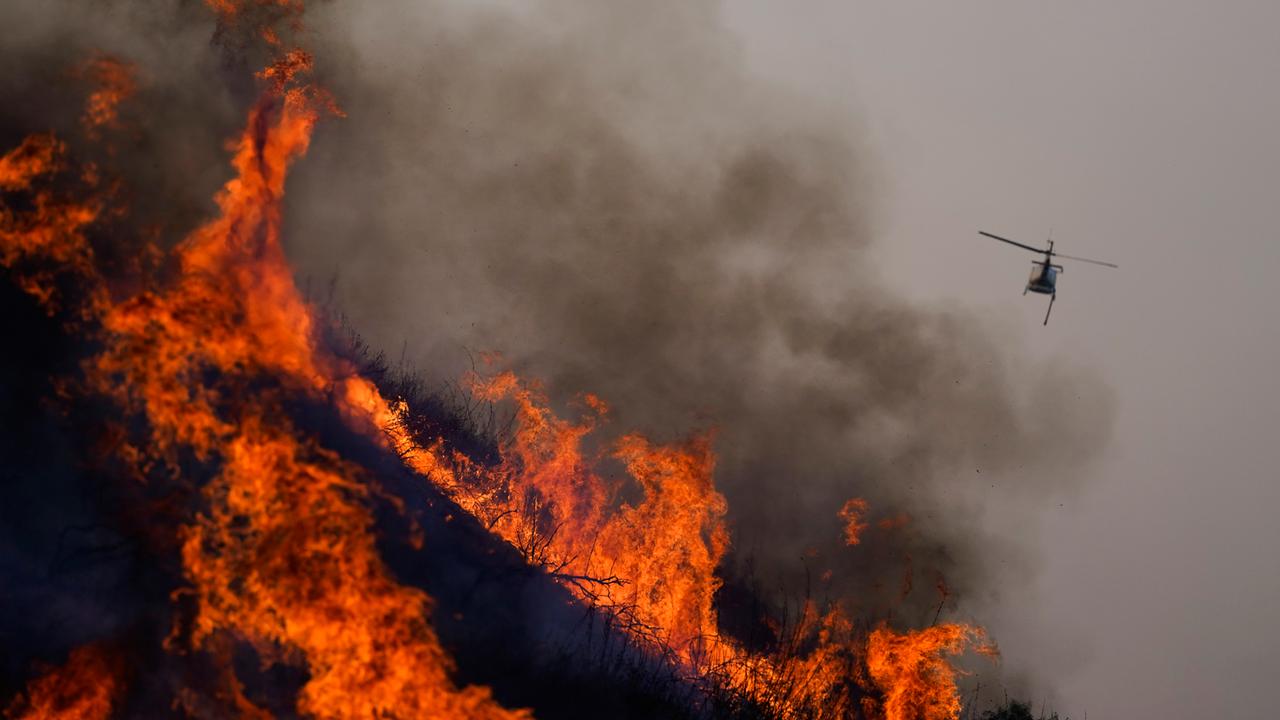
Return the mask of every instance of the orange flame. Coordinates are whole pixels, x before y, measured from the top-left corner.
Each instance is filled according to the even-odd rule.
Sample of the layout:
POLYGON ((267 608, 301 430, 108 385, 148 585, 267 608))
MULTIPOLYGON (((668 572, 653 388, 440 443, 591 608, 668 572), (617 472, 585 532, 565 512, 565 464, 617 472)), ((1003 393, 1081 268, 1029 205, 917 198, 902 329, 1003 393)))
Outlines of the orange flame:
POLYGON ((55 167, 55 160, 62 152, 61 144, 51 135, 35 135, 25 138, 20 146, 0 157, 0 189, 11 190, 26 189, 34 178, 52 171, 55 167))
POLYGON ((60 196, 46 185, 64 169, 64 145, 51 135, 35 135, 27 138, 16 148, 0 158, 0 189, 25 194, 29 199, 28 208, 20 211, 6 205, 0 205, 0 264, 12 269, 23 263, 29 265, 13 275, 16 282, 27 292, 38 299, 50 314, 60 310, 55 274, 59 270, 70 271, 86 278, 93 278, 92 252, 83 234, 84 229, 98 217, 99 209, 94 201, 68 200, 60 196))
POLYGON ((620 591, 607 593, 612 602, 635 606, 639 620, 663 629, 665 642, 687 659, 706 655, 706 639, 718 633, 712 602, 720 583, 714 572, 728 545, 728 534, 724 524, 725 502, 712 483, 714 464, 709 438, 700 435, 677 447, 656 446, 634 433, 621 438, 613 452, 644 490, 644 500, 636 506, 623 506, 601 530, 599 548, 587 573, 595 575, 610 571, 630 583, 620 591))
MULTIPOLYGON (((386 420, 389 442, 495 532, 563 579, 575 594, 594 605, 618 612, 633 635, 674 653, 683 664, 745 694, 784 716, 815 707, 835 718, 850 715, 859 704, 850 687, 858 679, 860 658, 875 681, 869 686, 883 696, 887 720, 938 720, 959 707, 954 670, 943 655, 962 652, 969 639, 983 637, 979 629, 953 624, 898 636, 883 627, 863 642, 838 607, 824 614, 808 602, 785 647, 772 656, 752 655, 719 634, 712 598, 720 582, 713 571, 728 546, 724 501, 712 484, 714 457, 707 437, 697 437, 682 446, 661 447, 633 433, 617 441, 610 455, 620 460, 644 493, 641 503, 606 510, 617 489, 597 476, 581 445, 608 411, 595 397, 586 398, 587 413, 576 424, 556 417, 538 387, 507 372, 472 383, 476 396, 493 401, 509 398, 515 403, 517 426, 497 469, 483 469, 461 455, 443 459, 439 442, 425 449, 417 445, 372 388, 363 388, 352 406, 376 406, 393 417, 386 420)), ((841 514, 861 533, 868 504, 855 497, 841 514)), ((974 649, 983 655, 996 652, 993 645, 983 644, 974 649)))
MULTIPOLYGON (((209 384, 200 377, 212 367, 232 377, 266 371, 300 390, 316 392, 337 380, 338 363, 315 348, 310 311, 295 289, 279 239, 280 209, 287 164, 305 151, 320 109, 310 88, 282 90, 286 81, 272 76, 279 83, 252 114, 233 161, 238 173, 217 196, 221 217, 198 230, 178 250, 181 272, 178 282, 162 294, 146 294, 111 308, 103 320, 111 342, 92 368, 103 389, 146 414, 158 452, 166 453, 182 446, 221 460, 221 473, 206 490, 211 510, 188 529, 182 555, 199 604, 194 644, 224 630, 248 638, 265 650, 278 646, 303 658, 311 675, 298 700, 298 711, 321 718, 416 717, 517 718, 527 714, 502 710, 483 688, 456 689, 449 678, 450 662, 426 620, 430 602, 424 593, 396 584, 375 550, 368 510, 358 502, 363 486, 355 469, 293 432, 268 389, 253 397, 229 397, 223 393, 243 391, 234 383, 209 384), (231 416, 219 406, 236 400, 231 416)), ((290 64, 290 79, 303 68, 290 64)))
POLYGON ((213 509, 188 530, 182 555, 201 607, 192 640, 198 644, 214 633, 230 630, 251 639, 271 653, 278 646, 302 653, 311 675, 298 700, 298 711, 316 718, 425 717, 478 718, 521 718, 527 714, 501 710, 483 687, 454 688, 448 676, 453 666, 427 621, 431 602, 423 592, 396 584, 380 560, 370 528, 373 520, 368 509, 358 501, 366 492, 357 470, 323 449, 299 444, 293 432, 277 418, 268 429, 256 415, 245 418, 225 448, 223 473, 205 490, 213 509))
POLYGON ((955 720, 960 716, 961 705, 955 679, 956 671, 944 657, 961 653, 970 642, 985 637, 980 629, 960 624, 945 624, 921 630, 899 634, 884 626, 873 631, 868 639, 866 661, 871 678, 883 694, 883 713, 885 720, 955 720))
MULTIPOLYGON (((317 718, 417 717, 526 718, 527 712, 501 709, 484 687, 457 688, 449 677, 452 665, 429 624, 430 599, 420 591, 395 583, 377 553, 358 472, 292 429, 279 404, 281 392, 266 390, 243 397, 244 379, 266 372, 282 381, 286 389, 316 393, 345 380, 342 364, 315 348, 310 311, 295 289, 278 236, 286 166, 306 150, 319 113, 333 106, 320 90, 290 85, 310 65, 310 56, 294 51, 262 73, 271 86, 251 115, 234 157, 237 174, 217 196, 221 216, 193 233, 178 249, 179 273, 171 287, 116 303, 103 300, 94 306, 105 335, 105 350, 85 366, 91 385, 147 418, 153 443, 146 454, 131 452, 140 464, 161 459, 173 474, 181 472, 176 453, 188 447, 200 458, 220 460, 220 473, 205 490, 210 509, 187 528, 181 554, 199 607, 190 641, 198 647, 227 632, 254 642, 262 652, 306 662, 310 678, 297 699, 298 711, 317 718)), ((91 255, 79 229, 94 219, 93 209, 55 205, 52 194, 37 190, 34 212, 0 214, 0 246, 6 266, 36 254, 56 261, 80 261, 92 272, 91 255)), ((0 183, 6 189, 28 189, 35 180, 60 169, 61 144, 37 135, 0 159, 0 183)), ((98 666, 88 651, 74 655, 69 668, 31 691, 31 708, 63 707, 44 698, 52 691, 85 706, 79 717, 105 717, 111 706, 95 693, 82 703, 64 680, 98 666)), ((112 122, 122 82, 90 100, 88 126, 112 122)), ((37 275, 26 287, 35 294, 48 293, 37 275)), ((240 697, 236 706, 254 715, 265 714, 240 697)), ((121 65, 95 64, 109 79, 121 65)))
POLYGON ((86 645, 73 650, 65 664, 32 681, 23 695, 16 699, 6 710, 5 715, 13 720, 108 720, 115 705, 120 688, 119 664, 108 650, 100 645, 86 645))
POLYGON ((90 79, 97 87, 89 95, 81 122, 92 137, 99 129, 118 126, 118 108, 121 102, 136 91, 137 86, 134 67, 113 57, 105 56, 98 56, 85 63, 80 69, 80 74, 90 79))
POLYGON ((861 535, 868 527, 865 517, 869 509, 869 504, 864 498, 852 498, 846 502, 838 512, 838 516, 845 522, 844 530, 846 545, 855 546, 860 543, 861 535))
POLYGON ((578 424, 555 417, 538 387, 521 382, 512 372, 473 382, 474 393, 487 400, 513 399, 517 409, 518 431, 503 451, 503 463, 491 472, 458 459, 473 481, 469 487, 454 486, 457 501, 526 554, 526 558, 554 570, 582 598, 621 612, 640 635, 658 640, 688 663, 706 654, 705 639, 717 632, 712 600, 719 583, 714 571, 729 543, 724 523, 725 501, 713 485, 714 458, 708 437, 696 437, 679 446, 657 446, 637 434, 623 436, 610 454, 622 463, 644 494, 640 503, 605 512, 617 489, 598 476, 583 455, 581 444, 608 411, 603 402, 591 395, 584 399, 589 412, 578 424))

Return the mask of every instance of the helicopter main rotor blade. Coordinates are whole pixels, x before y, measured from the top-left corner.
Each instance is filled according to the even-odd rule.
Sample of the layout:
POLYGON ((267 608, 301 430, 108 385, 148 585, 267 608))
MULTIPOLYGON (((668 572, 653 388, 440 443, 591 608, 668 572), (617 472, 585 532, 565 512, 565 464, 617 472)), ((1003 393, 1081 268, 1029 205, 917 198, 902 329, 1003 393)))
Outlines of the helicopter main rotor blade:
POLYGON ((1003 242, 1034 252, 1041 254, 1048 252, 1046 250, 1037 248, 1027 245, 1002 237, 983 231, 979 231, 979 234, 1003 242))
POLYGON ((1090 263, 1118 269, 1118 265, 1112 263, 1085 258, 1067 255, 1058 253, 1054 253, 1055 256, 1060 258, 1090 263))

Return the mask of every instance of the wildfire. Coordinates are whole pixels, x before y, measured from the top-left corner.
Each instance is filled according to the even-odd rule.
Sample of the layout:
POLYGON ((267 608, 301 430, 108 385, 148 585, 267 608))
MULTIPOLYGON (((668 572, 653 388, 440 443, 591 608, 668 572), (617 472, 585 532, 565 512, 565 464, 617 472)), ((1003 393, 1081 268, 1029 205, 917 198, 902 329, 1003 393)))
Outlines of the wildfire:
MULTIPOLYGON (((376 551, 359 472, 292 429, 280 405, 287 390, 316 392, 339 380, 339 363, 316 349, 310 312, 295 289, 278 239, 286 165, 306 150, 315 121, 328 106, 326 96, 314 88, 289 84, 309 68, 309 56, 293 51, 261 74, 271 85, 250 117, 233 159, 238 175, 218 193, 219 217, 197 231, 176 250, 181 272, 170 286, 96 308, 106 347, 86 368, 90 385, 148 419, 152 448, 129 453, 150 466, 153 456, 179 474, 178 453, 184 449, 220 463, 220 473, 204 490, 210 508, 186 529, 181 555, 199 607, 189 643, 200 648, 221 632, 250 640, 266 655, 302 658, 311 674, 297 701, 298 711, 317 718, 422 717, 516 718, 528 714, 499 708, 484 687, 456 688, 449 677, 451 662, 428 624, 430 600, 423 592, 394 583, 376 551), (241 397, 246 379, 266 373, 283 381, 283 388, 241 397), (207 380, 211 369, 219 371, 219 381, 207 380)), ((54 261, 88 257, 79 229, 95 218, 90 210, 53 206, 51 195, 37 193, 36 211, 26 218, 5 210, 5 265, 38 254, 54 261)), ((23 189, 39 176, 54 171, 61 146, 52 139, 37 135, 0 161, 0 176, 6 189, 23 189)), ((78 698, 67 684, 104 664, 90 648, 76 651, 67 669, 34 683, 29 693, 33 713, 50 705, 49 693, 78 698)), ((94 129, 110 123, 122 88, 118 64, 99 59, 94 65, 106 86, 90 98, 86 124, 94 129)), ((103 685, 74 704, 78 717, 107 717, 114 686, 103 685)), ((240 697, 238 707, 263 715, 240 697)), ((30 279, 36 291, 42 276, 30 279)))
POLYGON ((6 205, 0 205, 0 262, 10 269, 22 265, 23 272, 15 273, 15 279, 24 290, 38 299, 51 314, 59 309, 57 275, 61 272, 71 272, 87 278, 93 275, 91 252, 82 231, 98 217, 99 209, 94 201, 69 200, 46 187, 37 186, 39 182, 63 169, 64 145, 51 135, 36 135, 27 138, 16 148, 0 158, 0 190, 27 194, 30 209, 25 212, 17 211, 6 205))
MULTIPOLYGON (((35 259, 84 277, 90 293, 79 312, 96 321, 102 350, 84 363, 85 385, 145 422, 145 442, 124 443, 118 452, 144 478, 158 472, 190 484, 204 502, 179 532, 186 585, 177 595, 194 599, 194 615, 175 627, 169 650, 217 653, 229 642, 248 641, 262 657, 307 668, 307 679, 295 702, 297 713, 316 718, 528 718, 529 712, 502 708, 487 687, 458 687, 451 678, 453 663, 430 625, 431 597, 394 579, 376 549, 366 472, 292 423, 286 406, 295 395, 333 403, 352 427, 370 434, 583 601, 613 614, 649 650, 666 651, 683 670, 729 686, 787 717, 808 706, 845 717, 859 707, 862 662, 887 720, 957 718, 960 704, 948 659, 982 634, 972 627, 948 624, 901 635, 882 627, 864 638, 837 607, 824 612, 810 601, 776 653, 750 652, 720 634, 713 600, 721 583, 715 571, 729 547, 725 499, 714 487, 715 457, 709 432, 667 446, 626 433, 603 453, 623 467, 640 493, 635 503, 620 502, 624 487, 603 477, 585 445, 609 414, 604 401, 586 395, 578 421, 557 417, 539 386, 507 372, 472 380, 478 398, 514 404, 517 424, 494 467, 447 449, 443 438, 416 438, 406 426, 406 401, 390 398, 318 342, 319 321, 296 288, 281 242, 281 209, 289 164, 307 151, 317 121, 340 112, 326 92, 305 81, 313 59, 293 48, 258 73, 263 91, 233 149, 234 176, 216 195, 218 214, 173 250, 175 272, 166 282, 118 299, 107 295, 83 233, 103 212, 91 172, 76 180, 83 199, 67 199, 46 182, 68 168, 65 145, 50 135, 34 135, 0 158, 0 190, 25 193, 32 200, 21 210, 0 204, 0 259, 24 288, 55 311, 57 296, 53 275, 35 259), (194 465, 216 468, 206 483, 189 476, 194 465)), ((6 713, 15 718, 108 718, 125 687, 102 646, 75 649, 64 667, 34 681, 6 713)), ((130 65, 100 56, 81 68, 95 83, 81 121, 90 139, 117 126, 119 105, 138 85, 130 65)), ((260 11, 273 20, 256 28, 272 47, 280 46, 274 20, 298 21, 299 0, 206 0, 224 25, 260 11)), ((867 526, 868 502, 854 497, 839 511, 848 545, 857 545, 867 526)), ((226 662, 236 715, 271 717, 242 694, 226 662)), ((188 708, 198 704, 189 690, 180 699, 188 708)))
POLYGON ((19 697, 6 711, 5 716, 16 720, 106 720, 110 717, 120 689, 120 668, 105 646, 89 645, 73 650, 65 664, 32 682, 24 695, 19 697))
POLYGON ((294 649, 305 658, 311 676, 298 701, 298 711, 316 718, 423 717, 476 718, 524 718, 526 714, 499 709, 484 688, 455 689, 448 677, 453 666, 427 621, 431 600, 419 590, 400 586, 391 579, 374 545, 370 512, 358 500, 366 492, 358 471, 328 451, 299 445, 295 434, 277 419, 269 429, 256 413, 245 418, 226 447, 223 472, 206 490, 212 511, 188 529, 182 554, 201 606, 192 642, 199 644, 215 633, 231 631, 252 639, 272 654, 277 647, 294 649))
POLYGON ((606 513, 609 500, 618 490, 604 481, 583 456, 582 442, 608 411, 602 400, 589 396, 584 400, 589 414, 577 424, 556 418, 538 389, 521 383, 512 373, 503 373, 491 379, 474 383, 476 394, 491 401, 511 397, 517 405, 517 430, 497 469, 482 469, 467 461, 463 462, 480 492, 455 491, 458 500, 504 538, 524 551, 527 559, 550 568, 567 579, 577 594, 602 606, 623 610, 638 630, 654 636, 688 663, 705 651, 703 639, 717 631, 711 600, 720 583, 713 573, 727 547, 728 537, 724 523, 725 501, 713 485, 714 458, 708 437, 696 437, 679 446, 663 448, 634 433, 621 438, 610 451, 642 489, 643 501, 606 513))
POLYGON ((280 207, 288 162, 305 151, 326 96, 310 88, 286 87, 310 63, 306 55, 294 52, 262 75, 272 81, 272 90, 252 114, 233 161, 238 173, 217 196, 221 217, 197 231, 179 248, 180 280, 169 289, 114 306, 103 320, 112 342, 94 368, 106 393, 111 379, 125 378, 125 401, 145 412, 160 450, 181 446, 221 459, 221 473, 205 490, 211 510, 188 529, 182 556, 200 606, 192 644, 227 630, 269 647, 281 646, 300 653, 312 674, 298 700, 298 711, 320 718, 415 717, 520 718, 524 713, 501 710, 483 688, 455 689, 448 676, 452 665, 426 620, 430 601, 423 592, 393 582, 374 547, 369 511, 358 500, 364 487, 355 468, 292 432, 270 389, 253 399, 228 397, 244 389, 231 382, 210 386, 198 377, 214 367, 232 377, 265 372, 312 392, 338 381, 338 362, 316 349, 310 312, 295 288, 279 241, 280 207), (236 399, 231 416, 219 407, 236 399))
POLYGON ((134 93, 137 87, 134 68, 129 64, 108 56, 98 56, 85 63, 80 70, 80 74, 90 80, 95 87, 87 99, 85 111, 80 123, 88 130, 91 136, 95 136, 100 129, 117 127, 118 121, 118 108, 121 102, 134 93))
POLYGON ((900 634, 884 627, 874 630, 868 639, 866 661, 871 678, 884 694, 883 713, 886 720, 953 720, 959 716, 961 705, 955 681, 955 672, 944 656, 962 653, 969 642, 984 637, 979 629, 959 624, 945 624, 917 631, 900 634))
MULTIPOLYGON (((0 158, 0 188, 7 190, 25 189, 35 177, 48 173, 54 165, 55 158, 61 152, 61 145, 50 135, 37 135, 26 138, 20 146, 0 158)), ((12 214, 5 207, 6 219, 12 214)), ((6 242, 5 246, 9 249, 10 243, 6 242)))
POLYGON ((852 498, 845 503, 837 514, 845 523, 844 531, 846 544, 850 546, 857 546, 861 540, 861 535, 869 525, 865 521, 865 517, 869 509, 869 504, 864 498, 852 498))

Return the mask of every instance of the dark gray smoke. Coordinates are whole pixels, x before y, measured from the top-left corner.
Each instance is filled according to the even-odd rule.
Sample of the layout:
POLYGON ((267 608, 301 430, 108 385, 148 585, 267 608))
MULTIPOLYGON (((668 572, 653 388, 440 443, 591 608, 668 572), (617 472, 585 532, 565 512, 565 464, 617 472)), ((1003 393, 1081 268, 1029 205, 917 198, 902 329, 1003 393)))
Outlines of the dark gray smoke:
MULTIPOLYGON (((371 342, 441 382, 459 377, 474 350, 500 350, 518 372, 544 380, 555 401, 591 391, 610 401, 615 427, 673 441, 696 429, 717 428, 718 482, 729 499, 736 560, 752 557, 765 585, 835 569, 833 591, 858 599, 865 611, 927 625, 939 601, 934 576, 943 573, 961 612, 974 612, 994 593, 1017 591, 1034 561, 986 536, 976 519, 993 495, 1033 520, 1049 496, 1070 490, 1110 433, 1111 393, 1086 371, 1068 364, 1029 368, 979 317, 917 308, 877 278, 871 248, 877 238, 877 159, 840 118, 748 76, 733 37, 719 25, 716 2, 555 0, 509 7, 455 1, 327 3, 309 11, 304 41, 348 117, 326 122, 291 180, 287 241, 300 277, 319 283, 336 276, 337 301, 371 342), (853 495, 870 500, 872 527, 858 548, 844 548, 836 511, 853 495), (879 530, 873 522, 906 511, 913 519, 904 529, 879 530)), ((242 74, 210 40, 212 16, 197 2, 11 2, 4 3, 0 34, 5 59, 6 141, 51 113, 18 102, 40 97, 76 53, 99 49, 139 61, 145 89, 137 105, 150 115, 130 167, 156 192, 137 198, 180 228, 211 209, 209 198, 228 171, 222 144, 240 125, 242 74)))
POLYGON ((107 152, 96 142, 86 143, 79 126, 85 100, 94 83, 77 69, 92 57, 103 55, 134 63, 138 82, 137 95, 120 107, 121 129, 110 133, 111 155, 97 158, 102 166, 124 177, 123 203, 130 208, 133 227, 147 235, 129 242, 156 241, 170 245, 215 212, 211 194, 231 175, 225 143, 243 127, 245 106, 253 100, 252 70, 240 49, 228 46, 234 37, 213 43, 214 17, 201 0, 73 1, 7 0, 0 5, 0 53, 5 69, 0 75, 0 138, 9 149, 30 133, 54 131, 81 158, 107 152))
POLYGON ((470 350, 500 350, 518 371, 544 380, 557 401, 593 391, 612 403, 616 426, 674 440, 692 428, 716 426, 720 485, 729 498, 738 556, 753 555, 767 580, 801 570, 805 550, 820 550, 809 569, 836 568, 839 585, 882 611, 903 593, 909 553, 913 576, 907 606, 928 622, 938 601, 935 574, 942 571, 955 597, 1016 581, 990 568, 1010 548, 993 548, 973 521, 988 489, 1033 515, 1053 492, 1068 489, 1109 433, 1110 394, 1086 373, 1070 366, 1027 368, 978 317, 917 309, 877 279, 869 249, 877 237, 875 159, 839 119, 747 75, 732 37, 719 26, 715 2, 607 3, 565 0, 511 9, 452 3, 331 4, 309 18, 320 43, 319 68, 350 115, 323 128, 292 184, 289 243, 302 275, 320 279, 337 275, 339 303, 375 344, 446 381, 464 370, 470 350), (836 511, 852 495, 870 500, 873 520, 906 511, 914 520, 904 531, 868 530, 864 547, 843 549, 836 511))

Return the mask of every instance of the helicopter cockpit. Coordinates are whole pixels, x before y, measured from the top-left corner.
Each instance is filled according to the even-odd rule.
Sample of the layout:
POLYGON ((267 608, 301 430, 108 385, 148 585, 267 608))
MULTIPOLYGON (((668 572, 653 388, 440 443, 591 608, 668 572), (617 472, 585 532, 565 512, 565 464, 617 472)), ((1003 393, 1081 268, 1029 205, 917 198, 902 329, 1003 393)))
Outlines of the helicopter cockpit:
POLYGON ((1032 292, 1052 295, 1056 290, 1056 279, 1060 268, 1043 263, 1033 262, 1031 271, 1026 290, 1032 292))

